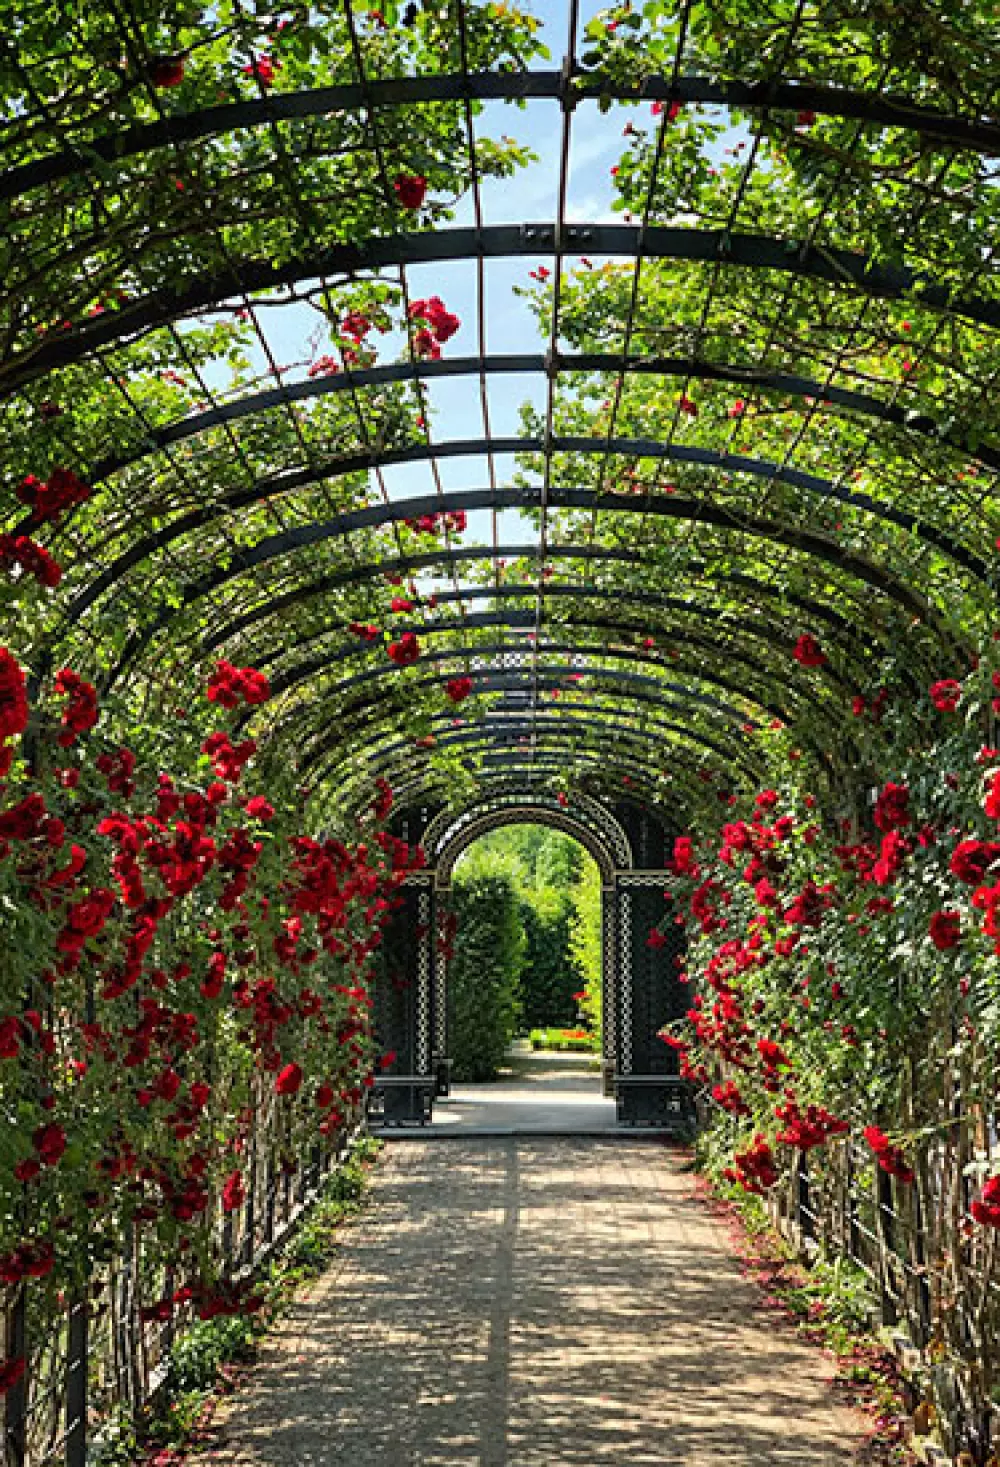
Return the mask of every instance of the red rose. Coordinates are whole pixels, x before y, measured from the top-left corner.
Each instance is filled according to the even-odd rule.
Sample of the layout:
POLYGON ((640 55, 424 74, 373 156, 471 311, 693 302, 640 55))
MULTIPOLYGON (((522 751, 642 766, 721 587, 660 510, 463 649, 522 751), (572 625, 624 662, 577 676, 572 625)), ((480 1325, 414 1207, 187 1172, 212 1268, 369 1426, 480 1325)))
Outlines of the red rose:
POLYGON ((243 1177, 239 1170, 234 1170, 227 1177, 223 1185, 221 1196, 223 1209, 226 1212, 232 1212, 242 1206, 246 1199, 245 1187, 243 1177))
POLYGON ((427 179, 420 175, 399 174, 393 181, 393 189, 400 204, 404 208, 411 210, 419 209, 423 203, 427 188, 427 179))
POLYGON ((967 885, 979 885, 983 883, 988 869, 1000 856, 1000 844, 970 839, 961 842, 955 847, 949 865, 950 872, 967 885))
POLYGON ((943 712, 953 712, 957 708, 961 695, 961 685, 957 680, 947 679, 932 684, 929 690, 929 695, 936 709, 943 712))
POLYGON ((185 62, 183 57, 155 57, 150 63, 148 70, 149 79, 154 87, 161 88, 171 88, 180 84, 183 80, 185 72, 185 62))
POLYGON ((301 1067, 296 1063, 288 1063, 276 1077, 275 1086, 276 1093, 280 1095, 295 1095, 302 1085, 303 1073, 301 1067))
POLYGON ((390 643, 387 650, 389 658, 398 666, 406 666, 415 662, 420 657, 420 645, 414 633, 407 632, 399 640, 390 643))
POLYGON ((32 1141, 41 1163, 47 1166, 56 1165, 66 1150, 66 1136, 62 1127, 56 1123, 47 1123, 37 1128, 33 1134, 32 1141))
POLYGON ((825 665, 827 659, 816 639, 808 634, 803 634, 798 638, 792 656, 802 665, 808 667, 815 667, 825 665))
POLYGON ((275 813, 274 808, 264 796, 254 796, 247 802, 246 809, 248 816, 266 822, 271 820, 275 813))
POLYGON ((472 691, 473 681, 471 677, 465 676, 449 680, 446 686, 447 697, 455 704, 464 701, 472 691))
POLYGON ((909 787, 888 781, 879 795, 873 812, 873 816, 876 826, 885 833, 910 823, 911 818, 908 807, 909 795, 909 787))
POLYGON ((961 939, 961 920, 959 912, 941 910, 933 914, 929 927, 929 934, 935 946, 940 950, 945 950, 958 944, 961 939))

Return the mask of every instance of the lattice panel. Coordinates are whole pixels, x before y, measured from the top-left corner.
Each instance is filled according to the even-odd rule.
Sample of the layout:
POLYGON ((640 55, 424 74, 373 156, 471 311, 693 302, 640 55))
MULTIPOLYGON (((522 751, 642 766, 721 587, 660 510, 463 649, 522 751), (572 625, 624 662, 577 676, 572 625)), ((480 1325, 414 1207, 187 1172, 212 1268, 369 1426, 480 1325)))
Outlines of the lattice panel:
POLYGON ((684 929, 673 921, 673 907, 664 900, 665 874, 661 871, 622 874, 618 879, 621 1002, 620 1071, 624 1074, 676 1074, 676 1055, 658 1036, 659 1029, 683 1015, 691 1005, 687 988, 679 979, 686 947, 684 929), (649 933, 657 928, 667 934, 667 945, 657 948, 648 946, 649 933))

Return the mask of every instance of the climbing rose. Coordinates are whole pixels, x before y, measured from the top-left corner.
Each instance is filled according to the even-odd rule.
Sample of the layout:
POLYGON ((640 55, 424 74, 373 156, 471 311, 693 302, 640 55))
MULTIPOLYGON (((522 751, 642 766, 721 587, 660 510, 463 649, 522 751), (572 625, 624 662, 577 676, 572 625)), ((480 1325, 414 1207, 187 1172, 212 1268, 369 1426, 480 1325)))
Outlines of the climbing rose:
POLYGON ((5 648, 0 647, 0 742, 20 735, 27 726, 29 712, 23 671, 14 656, 5 648))
POLYGON ((427 179, 420 175, 399 174, 394 180, 393 189, 401 206, 409 210, 416 210, 420 208, 424 200, 427 188, 427 179))
POLYGON ((910 823, 911 818, 908 807, 909 795, 909 787, 888 781, 879 795, 874 809, 873 816, 876 826, 885 833, 910 823))
POLYGON ((646 944, 650 949, 659 950, 667 946, 669 940, 668 936, 657 928, 653 928, 649 933, 646 944))
POLYGON ((303 1071, 297 1063, 288 1063, 276 1077, 275 1086, 276 1093, 280 1095, 293 1095, 297 1093, 301 1085, 303 1077, 303 1071))
POLYGON ((970 1210, 973 1218, 979 1223, 996 1228, 1000 1228, 1000 1176, 994 1176, 984 1184, 980 1198, 973 1202, 970 1210))
POLYGON ((20 567, 25 574, 33 576, 39 584, 48 589, 52 589, 59 585, 62 577, 62 569, 42 546, 27 536, 16 536, 4 532, 0 537, 0 569, 9 570, 20 567))
POLYGON ((980 885, 985 879, 987 870, 1000 856, 1000 843, 984 842, 974 839, 970 839, 961 842, 955 847, 949 865, 950 872, 967 885, 980 885))
POLYGON ((16 491, 18 499, 31 508, 34 520, 38 522, 57 522, 65 510, 88 499, 93 491, 70 470, 58 467, 53 469, 47 481, 43 483, 33 475, 28 475, 16 491))
POLYGON ((37 1128, 33 1134, 32 1142, 41 1164, 48 1166, 55 1165, 66 1151, 66 1137, 63 1128, 56 1123, 48 1123, 37 1128))
POLYGON ((888 1137, 877 1126, 871 1125, 864 1128, 863 1135, 874 1153, 880 1167, 889 1174, 895 1176, 901 1181, 909 1183, 914 1180, 914 1173, 907 1163, 901 1148, 890 1143, 888 1137))
POLYGON ((449 680, 446 687, 448 698, 455 704, 461 703, 471 692, 473 685, 472 677, 464 676, 449 680))
POLYGON ((399 666, 406 666, 415 662, 420 657, 420 645, 414 633, 407 632, 398 640, 390 643, 387 650, 389 658, 399 666))
POLYGON ((266 54, 257 57, 243 68, 243 74, 251 78, 257 79, 262 88, 268 89, 273 83, 275 72, 281 69, 281 62, 274 59, 266 54))
POLYGON ((246 1194, 243 1176, 239 1170, 235 1170, 227 1176, 222 1189, 222 1204, 224 1212, 231 1212, 242 1206, 246 1199, 246 1194))
POLYGON ((961 920, 959 912, 941 910, 933 914, 929 927, 929 934, 935 946, 940 950, 945 950, 958 944, 961 939, 961 920))
POLYGON ((792 654, 795 660, 805 667, 817 667, 825 664, 827 659, 816 639, 808 634, 803 634, 798 639, 792 654))
POLYGON ((96 690, 93 684, 83 679, 70 668, 63 668, 55 678, 55 692, 68 699, 61 720, 63 730, 59 736, 58 742, 63 747, 71 746, 78 735, 91 729, 97 723, 98 711, 96 690))
POLYGON ((183 57, 155 57, 151 62, 148 69, 149 78, 154 87, 161 88, 171 88, 180 84, 183 80, 185 72, 185 62, 183 57))
POLYGON ((0 1395, 6 1395, 24 1376, 26 1365, 25 1359, 19 1356, 7 1358, 0 1367, 0 1395))
POLYGON ((411 302, 408 314, 411 320, 420 319, 426 322, 433 340, 437 343, 444 344, 458 331, 461 323, 457 316, 448 311, 440 297, 435 296, 411 302))
POLYGON ((263 796, 257 795, 248 800, 246 807, 247 814, 251 817, 266 822, 273 818, 275 813, 273 805, 263 796))
POLYGON ((1000 820, 1000 771, 992 776, 991 783, 984 802, 984 812, 989 818, 1000 820))
POLYGON ((357 622, 351 622, 348 628, 350 632, 364 641, 369 642, 377 639, 379 635, 379 631, 378 627, 372 624, 364 624, 357 622))
POLYGON ((206 698, 229 710, 237 707, 241 699, 250 706, 262 704, 270 697, 270 686, 266 677, 251 667, 238 668, 224 659, 217 662, 215 671, 208 681, 206 688, 206 698))
POLYGON ((929 689, 929 695, 936 709, 942 712, 953 712, 957 708, 961 695, 961 684, 952 678, 933 683, 929 689))

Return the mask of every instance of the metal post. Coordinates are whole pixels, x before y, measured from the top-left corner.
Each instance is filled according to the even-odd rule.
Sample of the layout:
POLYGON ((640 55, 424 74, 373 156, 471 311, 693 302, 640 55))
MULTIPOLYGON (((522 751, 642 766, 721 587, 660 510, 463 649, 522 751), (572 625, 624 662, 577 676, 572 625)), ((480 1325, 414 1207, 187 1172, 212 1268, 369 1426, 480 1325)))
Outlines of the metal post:
POLYGON ((71 1306, 69 1316, 66 1385, 66 1467, 85 1467, 87 1452, 87 1412, 88 1390, 89 1338, 87 1293, 85 1288, 71 1306))

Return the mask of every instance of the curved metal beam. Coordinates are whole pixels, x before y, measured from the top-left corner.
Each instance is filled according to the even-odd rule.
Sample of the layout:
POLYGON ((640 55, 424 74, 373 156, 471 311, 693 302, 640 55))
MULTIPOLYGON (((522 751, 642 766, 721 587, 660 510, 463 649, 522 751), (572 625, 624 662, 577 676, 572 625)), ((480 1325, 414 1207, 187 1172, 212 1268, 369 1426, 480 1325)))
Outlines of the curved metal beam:
MULTIPOLYGON (((476 724, 468 728, 436 737, 434 750, 463 744, 470 739, 498 748, 511 744, 517 745, 534 733, 564 733, 571 737, 582 731, 584 748, 594 747, 595 741, 587 736, 593 731, 606 739, 645 749, 670 749, 672 757, 674 746, 659 740, 660 733, 679 734, 685 741, 713 751, 728 762, 738 763, 741 768, 754 774, 761 772, 753 763, 708 739, 696 736, 690 727, 654 719, 645 730, 586 716, 574 717, 566 710, 565 715, 545 715, 537 720, 513 719, 501 729, 476 724)), ((413 741, 402 741, 378 749, 369 766, 373 774, 391 767, 398 758, 413 753, 413 741)), ((446 715, 432 721, 440 726, 446 722, 446 715)))
MULTIPOLYGON (((586 674, 596 686, 586 690, 593 702, 595 692, 599 695, 607 692, 601 683, 628 687, 629 704, 647 704, 655 709, 688 710, 690 702, 697 702, 716 711, 729 721, 738 723, 735 742, 740 746, 744 741, 742 726, 747 720, 741 709, 728 706, 710 695, 695 692, 662 678, 652 678, 614 668, 601 668, 586 674), (663 697, 664 692, 678 692, 685 701, 679 705, 671 698, 663 697)), ((380 704, 376 696, 340 711, 339 736, 362 736, 369 740, 383 718, 398 716, 400 709, 380 704), (375 707, 380 714, 345 728, 344 719, 348 714, 362 714, 375 707)), ((703 682, 720 687, 748 700, 767 713, 786 722, 790 710, 770 704, 754 689, 748 694, 744 687, 734 684, 714 673, 703 673, 699 668, 694 675, 703 682)), ((535 687, 535 682, 509 673, 498 673, 486 668, 475 676, 479 692, 520 691, 535 687)), ((452 674, 446 671, 418 679, 410 683, 410 690, 444 685, 452 674)), ((564 673, 560 676, 544 674, 538 678, 537 687, 544 691, 566 691, 564 673)), ((829 752, 811 739, 803 740, 824 766, 831 767, 829 752)), ((298 748, 308 751, 313 745, 312 729, 296 740, 298 748)), ((424 662, 450 661, 450 655, 429 654, 424 662)), ((505 646, 483 650, 502 653, 511 650, 505 646)), ((356 751, 345 749, 343 758, 351 758, 356 751)))
MULTIPOLYGON (((699 584, 712 590, 718 584, 739 586, 765 598, 799 608, 809 615, 832 626, 850 641, 883 644, 870 625, 866 626, 864 638, 850 619, 823 602, 782 590, 756 578, 733 573, 699 584)), ((213 651, 272 616, 278 616, 297 604, 344 589, 326 578, 285 591, 210 633, 201 644, 203 651, 213 651)), ((545 599, 567 597, 613 599, 622 604, 667 610, 674 609, 675 598, 642 589, 552 583, 545 586, 545 599)), ((511 584, 496 586, 472 586, 435 592, 438 603, 538 596, 537 584, 511 584)), ((496 560, 538 557, 538 543, 515 546, 479 547, 446 547, 443 553, 443 564, 470 558, 496 560)), ((600 560, 626 565, 641 563, 641 556, 617 547, 595 547, 601 550, 600 560)), ((409 560, 397 560, 369 566, 373 576, 387 567, 395 574, 426 568, 426 556, 413 566, 409 560)), ((563 547, 549 546, 544 557, 549 562, 573 558, 574 552, 563 547)), ((904 680, 919 686, 919 679, 906 672, 904 680)), ((702 568, 692 563, 691 576, 696 580, 702 568)))
MULTIPOLYGON (((395 622, 392 634, 397 637, 408 632, 427 639, 471 629, 496 629, 531 630, 537 624, 534 609, 519 611, 491 611, 471 613, 457 619, 417 622, 402 620, 395 622)), ((280 693, 318 672, 328 673, 333 666, 372 656, 372 645, 354 641, 325 649, 310 659, 285 666, 271 679, 272 693, 280 693)), ((536 645, 540 654, 566 653, 583 656, 629 657, 658 666, 669 667, 671 662, 637 642, 625 641, 616 648, 609 644, 601 654, 593 644, 581 644, 577 654, 574 643, 536 645)), ((787 629, 762 618, 759 627, 738 623, 722 628, 736 637, 747 636, 753 645, 762 640, 769 650, 786 651, 791 662, 794 646, 787 629)), ((612 632, 640 638, 649 628, 611 618, 587 617, 554 624, 547 631, 612 632)), ((673 628, 662 634, 679 645, 720 647, 718 641, 701 636, 697 625, 704 619, 710 626, 712 618, 703 618, 698 605, 684 608, 696 626, 673 628)), ((440 649, 443 655, 466 661, 481 655, 479 647, 473 642, 440 649)), ((856 688, 828 663, 816 671, 851 695, 856 688)), ((730 654, 733 660, 764 670, 765 664, 747 660, 737 640, 730 654)), ((371 670, 378 677, 390 675, 398 670, 384 662, 371 670)), ((273 662, 273 658, 255 658, 255 665, 263 671, 273 662)), ((509 651, 535 652, 535 642, 528 647, 509 646, 509 651)), ((296 654, 309 643, 296 640, 296 654)), ((334 686, 347 686, 356 680, 351 678, 334 686)))
MULTIPOLYGON (((720 505, 679 496, 639 497, 552 486, 547 501, 551 508, 579 508, 597 512, 652 515, 688 520, 789 546, 846 570, 895 601, 911 614, 929 625, 946 644, 954 641, 954 635, 925 599, 877 564, 845 549, 831 537, 805 527, 779 524, 759 516, 736 512, 720 505)), ((235 577, 290 552, 343 535, 345 519, 355 520, 353 515, 313 523, 272 535, 245 551, 232 555, 225 569, 201 578, 182 590, 178 605, 165 608, 148 627, 133 632, 104 684, 108 689, 152 640, 184 609, 235 577)), ((527 498, 522 491, 453 491, 426 499, 434 512, 495 506, 524 507, 527 498)), ((385 523, 412 515, 422 500, 357 512, 385 523)), ((526 502, 531 503, 537 491, 532 490, 526 502)))
MULTIPOLYGON (((326 463, 272 476, 181 516, 152 534, 134 542, 75 597, 65 616, 73 623, 124 575, 154 554, 235 511, 301 489, 311 488, 328 479, 375 468, 485 455, 518 455, 548 452, 588 456, 609 453, 628 458, 646 458, 779 483, 822 500, 832 500, 892 524, 943 553, 982 582, 989 579, 987 564, 933 525, 890 504, 840 486, 834 480, 754 457, 646 438, 557 435, 547 442, 538 436, 456 440, 436 445, 421 444, 380 454, 368 452, 341 456, 326 463)), ((349 511, 326 524, 333 527, 320 538, 335 537, 441 512, 456 492, 466 496, 458 507, 468 509, 535 508, 540 492, 536 486, 456 490, 450 495, 424 495, 349 511)), ((264 547, 286 538, 291 549, 312 543, 308 524, 259 542, 264 547)), ((550 501, 555 494, 594 494, 587 485, 551 488, 550 501)), ((255 547, 231 558, 245 569, 256 562, 255 547)), ((638 495, 645 507, 658 498, 638 495)))
POLYGON ((1000 126, 986 119, 951 116, 901 96, 794 82, 750 82, 691 75, 672 78, 651 75, 632 87, 610 78, 591 79, 585 72, 531 71, 516 73, 479 72, 370 80, 278 94, 171 115, 152 123, 138 124, 107 136, 91 138, 79 146, 9 169, 0 181, 0 199, 9 199, 49 183, 87 172, 92 162, 114 163, 149 151, 241 130, 269 127, 278 122, 321 116, 329 112, 470 100, 565 100, 574 102, 608 98, 618 101, 663 100, 724 106, 750 111, 808 111, 910 130, 945 144, 1000 155, 1000 126))
POLYGON ((728 265, 791 274, 847 287, 873 298, 903 299, 993 328, 1000 326, 1000 301, 961 295, 922 272, 878 262, 855 252, 796 240, 718 230, 577 223, 558 228, 552 222, 419 232, 330 245, 277 264, 270 260, 233 260, 216 275, 197 278, 174 290, 147 295, 8 356, 0 366, 0 390, 5 395, 57 368, 81 361, 93 350, 206 310, 229 299, 290 286, 318 277, 348 276, 385 267, 475 259, 594 255, 728 265))
POLYGON ((651 355, 623 358, 620 353, 555 353, 547 355, 532 353, 469 357, 420 362, 399 362, 308 379, 246 395, 200 413, 189 415, 148 433, 141 449, 101 460, 86 477, 93 486, 166 447, 187 441, 222 425, 242 420, 269 410, 374 386, 508 374, 600 373, 701 379, 816 400, 917 433, 1000 470, 1000 448, 958 435, 928 415, 906 411, 897 404, 795 374, 761 369, 748 364, 709 362, 699 358, 651 355))

